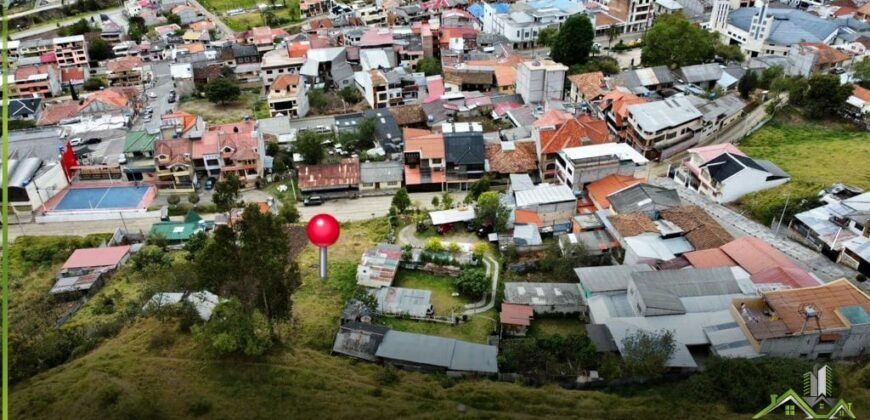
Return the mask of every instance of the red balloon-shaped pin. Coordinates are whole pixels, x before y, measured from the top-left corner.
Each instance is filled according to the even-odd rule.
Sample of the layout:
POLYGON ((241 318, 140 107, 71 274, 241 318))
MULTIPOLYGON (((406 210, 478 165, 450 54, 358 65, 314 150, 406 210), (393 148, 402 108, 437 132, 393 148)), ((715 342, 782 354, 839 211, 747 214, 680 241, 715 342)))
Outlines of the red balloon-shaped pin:
POLYGON ((307 235, 311 243, 316 246, 320 247, 320 274, 321 278, 325 279, 327 275, 327 247, 332 245, 338 240, 340 233, 340 226, 338 221, 332 216, 328 214, 318 214, 311 219, 307 226, 307 235))

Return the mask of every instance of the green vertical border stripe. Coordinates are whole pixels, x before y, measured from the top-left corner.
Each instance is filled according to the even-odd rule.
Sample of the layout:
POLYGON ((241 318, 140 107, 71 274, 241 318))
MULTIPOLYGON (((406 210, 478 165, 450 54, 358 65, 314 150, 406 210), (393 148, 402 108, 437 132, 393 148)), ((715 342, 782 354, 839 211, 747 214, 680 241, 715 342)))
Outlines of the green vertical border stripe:
POLYGON ((2 207, 2 348, 0 348, 2 352, 2 419, 7 420, 9 417, 9 331, 8 318, 9 296, 9 249, 8 226, 8 187, 9 183, 8 170, 9 142, 8 120, 9 116, 8 51, 8 21, 7 17, 9 2, 4 0, 3 5, 2 28, 2 73, 0 77, 4 77, 2 91, 2 137, 2 149, 0 157, 2 161, 2 207))

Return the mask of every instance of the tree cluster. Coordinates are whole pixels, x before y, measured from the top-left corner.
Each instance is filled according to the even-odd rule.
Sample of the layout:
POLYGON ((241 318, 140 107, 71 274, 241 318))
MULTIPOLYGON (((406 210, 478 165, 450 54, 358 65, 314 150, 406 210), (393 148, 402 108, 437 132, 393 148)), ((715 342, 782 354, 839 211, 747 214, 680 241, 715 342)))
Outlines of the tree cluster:
POLYGON ((569 67, 579 64, 584 64, 588 59, 591 52, 594 38, 594 29, 592 23, 586 15, 582 14, 577 14, 568 18, 562 25, 552 44, 551 55, 552 59, 569 67))
POLYGON ((511 211, 502 203, 498 192, 492 191, 482 193, 478 198, 475 207, 476 217, 475 222, 480 225, 485 226, 493 226, 496 231, 504 231, 511 211))
POLYGON ((239 98, 241 94, 241 90, 236 82, 226 77, 219 77, 207 83, 204 89, 206 96, 211 103, 224 104, 228 102, 233 102, 239 98))
POLYGON ((720 42, 716 33, 707 31, 690 22, 680 12, 657 17, 655 24, 644 34, 641 60, 644 66, 667 66, 672 69, 711 61, 717 56, 725 61, 742 61, 746 58, 736 46, 724 45, 720 42))

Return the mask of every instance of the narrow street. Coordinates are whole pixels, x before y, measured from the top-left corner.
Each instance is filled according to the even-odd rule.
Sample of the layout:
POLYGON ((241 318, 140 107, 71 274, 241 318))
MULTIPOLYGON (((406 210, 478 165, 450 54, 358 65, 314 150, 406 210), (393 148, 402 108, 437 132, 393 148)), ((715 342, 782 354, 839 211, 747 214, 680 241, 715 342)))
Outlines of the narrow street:
POLYGON ((776 236, 771 229, 752 220, 722 205, 713 202, 705 197, 678 184, 669 178, 659 177, 650 180, 651 183, 667 188, 676 189, 684 204, 693 204, 699 206, 716 219, 734 236, 752 236, 765 241, 826 282, 845 277, 851 279, 855 277, 857 273, 847 267, 835 263, 821 254, 802 245, 782 235, 776 236))

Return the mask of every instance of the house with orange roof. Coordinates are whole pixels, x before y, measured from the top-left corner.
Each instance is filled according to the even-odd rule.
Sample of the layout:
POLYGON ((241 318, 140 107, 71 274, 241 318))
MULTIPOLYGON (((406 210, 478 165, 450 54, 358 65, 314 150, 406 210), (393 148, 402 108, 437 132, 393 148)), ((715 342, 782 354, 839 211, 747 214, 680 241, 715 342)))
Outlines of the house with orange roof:
POLYGON ((598 72, 585 73, 567 76, 568 81, 570 85, 568 97, 569 101, 576 104, 596 102, 602 99, 608 92, 608 89, 603 72, 598 72))
POLYGON ((791 46, 788 56, 799 73, 808 77, 814 74, 825 73, 837 67, 844 67, 852 60, 850 55, 825 43, 819 42, 802 42, 791 46))
POLYGON ((287 116, 291 118, 300 118, 305 116, 309 109, 306 87, 298 74, 283 74, 276 79, 269 88, 267 99, 271 116, 287 116))
POLYGON ((267 26, 266 26, 252 28, 237 36, 237 39, 242 40, 242 43, 256 46, 258 50, 261 54, 275 49, 275 39, 287 37, 289 36, 288 32, 282 28, 272 28, 267 26))
POLYGON ((404 163, 405 183, 409 189, 424 189, 428 186, 440 185, 446 182, 446 155, 443 134, 439 133, 431 133, 425 130, 411 129, 405 128, 403 132, 404 142, 404 163))
POLYGON ((106 61, 106 77, 110 86, 137 86, 142 84, 143 76, 143 66, 144 62, 142 58, 137 56, 126 56, 106 61))
POLYGON ((598 210, 608 210, 611 206, 608 197, 613 194, 617 193, 635 185, 644 183, 644 180, 635 178, 632 176, 613 174, 596 181, 592 182, 587 185, 587 194, 589 198, 598 210))
POLYGON ((58 104, 48 105, 43 111, 37 124, 41 126, 58 124, 65 119, 77 117, 83 120, 89 120, 95 118, 101 118, 107 115, 118 116, 130 115, 139 107, 138 100, 138 94, 135 89, 124 87, 112 87, 92 93, 78 101, 69 100, 58 104))
POLYGON ((162 139, 173 139, 177 138, 196 139, 200 139, 205 129, 205 121, 199 116, 180 111, 161 116, 161 123, 160 127, 162 139))
POLYGON ((32 65, 18 67, 6 80, 10 81, 10 97, 17 98, 23 98, 36 97, 47 98, 59 95, 63 89, 61 82, 59 71, 56 65, 50 64, 36 64, 32 65))
POLYGON ((533 132, 533 137, 539 144, 539 166, 542 179, 548 181, 556 179, 556 157, 561 150, 568 148, 603 144, 612 142, 604 121, 595 118, 588 115, 582 115, 576 118, 557 111, 553 113, 543 115, 542 121, 537 121, 532 126, 539 126, 533 132), (558 122, 566 116, 570 116, 562 124, 558 122), (559 126, 555 131, 550 128, 559 126), (555 125, 548 125, 551 121, 555 125))
POLYGON ((856 84, 854 85, 852 95, 847 99, 846 103, 851 106, 854 107, 855 111, 861 114, 867 114, 870 110, 870 90, 856 84))
POLYGON ((811 359, 837 359, 859 356, 866 353, 866 343, 870 342, 870 297, 847 279, 843 278, 823 285, 765 292, 759 297, 738 298, 733 301, 730 310, 733 318, 755 351, 766 356, 811 359))
POLYGON ((628 120, 628 106, 638 104, 642 104, 649 101, 624 90, 615 90, 604 95, 597 107, 598 113, 598 117, 605 120, 610 131, 618 137, 621 141, 625 141, 627 137, 627 131, 629 127, 628 120))

